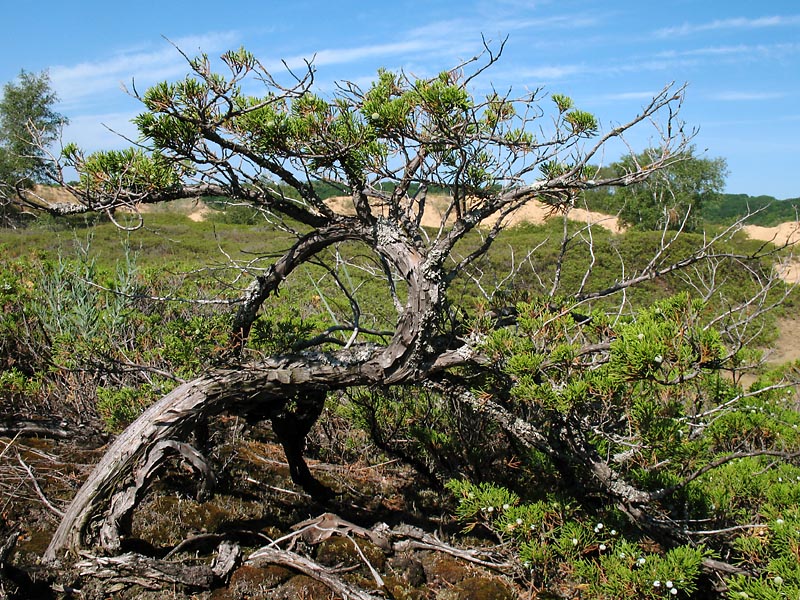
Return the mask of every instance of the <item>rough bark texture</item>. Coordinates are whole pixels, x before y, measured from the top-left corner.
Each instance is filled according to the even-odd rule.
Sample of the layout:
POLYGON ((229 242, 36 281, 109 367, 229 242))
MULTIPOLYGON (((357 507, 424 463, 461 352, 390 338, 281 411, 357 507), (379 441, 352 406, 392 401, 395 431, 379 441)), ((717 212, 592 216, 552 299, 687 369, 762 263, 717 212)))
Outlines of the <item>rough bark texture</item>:
POLYGON ((47 561, 57 560, 64 552, 75 552, 87 542, 85 536, 98 519, 103 519, 105 511, 120 487, 130 479, 139 465, 147 460, 147 453, 161 441, 187 438, 199 419, 226 411, 243 415, 257 405, 259 412, 280 411, 287 400, 303 388, 314 389, 322 386, 335 387, 369 382, 362 369, 363 358, 373 356, 375 349, 365 349, 342 352, 332 355, 319 355, 273 359, 260 364, 246 365, 239 369, 224 369, 181 385, 148 409, 115 440, 71 503, 44 556, 47 561))
POLYGON ((443 286, 438 270, 426 264, 423 256, 403 232, 385 221, 376 220, 366 226, 352 220, 346 220, 315 236, 308 236, 288 252, 272 271, 272 279, 250 289, 253 296, 236 318, 234 338, 245 335, 255 317, 254 310, 294 267, 304 262, 316 251, 342 239, 359 239, 393 266, 408 286, 407 302, 398 320, 394 336, 386 346, 363 345, 335 352, 319 353, 309 352, 221 369, 180 386, 147 410, 116 439, 72 502, 44 556, 46 561, 56 560, 65 552, 75 552, 96 536, 91 530, 97 519, 105 519, 105 527, 101 527, 100 542, 108 551, 115 551, 119 545, 118 528, 123 525, 158 461, 150 460, 151 449, 167 440, 182 441, 207 417, 224 412, 241 415, 256 414, 273 419, 297 481, 323 497, 327 492, 309 473, 301 457, 306 434, 318 416, 325 391, 356 385, 389 384, 419 380, 430 370, 430 361, 426 361, 434 331, 434 323, 442 302, 443 286), (305 417, 280 412, 291 399, 303 401, 313 408, 305 417), (119 495, 118 490, 127 484, 128 488, 119 495))

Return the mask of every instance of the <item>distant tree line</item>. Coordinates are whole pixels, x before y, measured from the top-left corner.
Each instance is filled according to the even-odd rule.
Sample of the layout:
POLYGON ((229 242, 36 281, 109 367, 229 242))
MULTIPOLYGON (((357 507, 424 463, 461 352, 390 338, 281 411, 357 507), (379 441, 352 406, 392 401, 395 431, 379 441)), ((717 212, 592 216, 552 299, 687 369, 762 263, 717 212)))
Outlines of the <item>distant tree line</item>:
POLYGON ((751 196, 744 194, 722 194, 720 201, 702 209, 702 218, 709 223, 729 224, 733 222, 742 215, 750 212, 754 213, 748 221, 752 224, 766 226, 774 226, 780 223, 797 220, 800 209, 800 197, 791 199, 779 200, 769 195, 751 196))

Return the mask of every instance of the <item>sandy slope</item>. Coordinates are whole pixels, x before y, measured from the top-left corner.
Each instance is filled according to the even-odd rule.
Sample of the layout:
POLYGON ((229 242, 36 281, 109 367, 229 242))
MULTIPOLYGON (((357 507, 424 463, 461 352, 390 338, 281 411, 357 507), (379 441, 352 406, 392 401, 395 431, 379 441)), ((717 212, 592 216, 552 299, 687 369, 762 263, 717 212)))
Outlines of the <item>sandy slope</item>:
MULTIPOLYGON (((506 224, 512 226, 524 223, 541 224, 551 217, 551 209, 546 205, 537 201, 532 201, 516 211, 506 219, 506 224)), ((448 204, 448 198, 444 196, 429 196, 421 224, 426 227, 439 227, 448 204)), ((622 229, 615 217, 579 209, 573 209, 570 213, 570 218, 576 221, 585 222, 600 225, 618 234, 622 229)), ((328 199, 328 203, 334 210, 343 214, 354 214, 355 212, 352 201, 349 197, 341 196, 328 199)))
MULTIPOLYGON (((800 242, 800 223, 788 222, 775 227, 764 227, 752 225, 744 227, 744 231, 750 238, 773 243, 777 245, 800 242)), ((550 216, 549 207, 539 202, 533 201, 524 206, 508 217, 506 223, 511 226, 523 223, 541 224, 550 216)), ((621 232, 622 228, 616 217, 574 208, 570 213, 570 218, 579 222, 599 225, 615 233, 621 232)), ((422 225, 428 227, 439 227, 449 199, 444 196, 429 196, 422 225)), ((800 259, 796 258, 776 267, 777 273, 788 283, 800 283, 800 259)), ((67 202, 71 200, 70 195, 63 190, 48 186, 37 186, 36 193, 48 201, 67 202)), ((195 201, 182 203, 181 208, 185 210, 189 218, 196 221, 203 220, 209 210, 195 201)), ((355 214, 350 197, 335 197, 327 201, 333 209, 343 214, 355 214)))
MULTIPOLYGON (((767 242, 771 242, 777 245, 800 243, 800 223, 796 222, 787 222, 774 227, 764 227, 752 225, 744 227, 744 231, 750 238, 767 242)), ((776 267, 776 271, 778 275, 788 283, 800 283, 800 259, 795 257, 776 267)))
POLYGON ((787 222, 774 227, 764 227, 752 225, 745 226, 744 230, 750 238, 766 241, 769 241, 777 245, 781 245, 785 243, 795 243, 800 242, 800 223, 794 222, 787 222))

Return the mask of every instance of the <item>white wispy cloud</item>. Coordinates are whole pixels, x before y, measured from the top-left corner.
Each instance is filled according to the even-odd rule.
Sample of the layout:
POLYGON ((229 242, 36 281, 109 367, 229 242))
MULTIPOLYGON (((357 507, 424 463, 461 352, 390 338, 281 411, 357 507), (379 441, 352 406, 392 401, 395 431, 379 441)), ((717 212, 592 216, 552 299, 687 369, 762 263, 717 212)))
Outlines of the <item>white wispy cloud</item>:
POLYGON ((791 26, 800 25, 800 15, 777 15, 757 18, 734 18, 715 20, 710 22, 697 24, 689 23, 674 27, 663 28, 656 31, 655 34, 660 37, 684 36, 698 33, 721 30, 742 29, 753 29, 784 26, 791 26))
POLYGON ((800 52, 800 43, 778 43, 774 44, 745 44, 702 47, 682 50, 671 50, 659 52, 655 56, 662 58, 691 57, 737 57, 741 56, 760 57, 768 57, 793 54, 800 52))
MULTIPOLYGON (((132 80, 148 85, 156 81, 185 73, 187 66, 177 49, 165 41, 158 49, 139 48, 117 53, 110 57, 106 57, 69 66, 60 65, 51 67, 49 71, 53 87, 60 97, 63 106, 68 109, 91 104, 93 98, 109 92, 118 93, 121 85, 130 85, 132 80)), ((237 42, 239 36, 234 32, 222 32, 182 38, 173 40, 173 44, 191 56, 201 49, 210 53, 229 48, 237 42)))
POLYGON ((273 61, 265 64, 266 70, 276 70, 281 68, 284 63, 293 69, 303 67, 306 61, 311 61, 316 67, 354 63, 369 58, 406 56, 423 52, 429 52, 434 49, 443 47, 446 43, 433 40, 416 39, 402 42, 369 45, 340 48, 325 48, 314 51, 310 51, 308 55, 299 55, 280 61, 273 61))
MULTIPOLYGON (((306 54, 293 56, 285 61, 291 68, 300 68, 313 57, 313 62, 317 67, 349 64, 372 58, 396 58, 400 62, 413 61, 415 57, 446 56, 450 62, 468 58, 482 49, 476 43, 484 34, 488 44, 496 46, 502 38, 519 30, 586 28, 596 23, 594 18, 564 15, 536 18, 514 18, 497 13, 494 18, 484 19, 455 18, 435 21, 404 31, 399 31, 396 37, 403 41, 395 41, 347 47, 312 49, 306 54)), ((271 71, 282 67, 281 63, 275 61, 265 66, 271 71)))

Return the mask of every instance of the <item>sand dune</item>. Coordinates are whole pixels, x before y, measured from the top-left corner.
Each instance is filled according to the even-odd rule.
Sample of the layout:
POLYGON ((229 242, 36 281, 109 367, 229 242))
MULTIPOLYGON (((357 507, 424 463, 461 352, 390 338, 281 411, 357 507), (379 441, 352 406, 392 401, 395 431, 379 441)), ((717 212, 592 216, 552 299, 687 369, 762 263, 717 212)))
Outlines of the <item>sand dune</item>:
MULTIPOLYGON (((774 227, 764 227, 752 225, 746 226, 744 228, 745 233, 752 239, 768 242, 778 245, 789 244, 797 244, 800 240, 800 223, 796 222, 787 222, 774 227)), ((800 283, 800 259, 793 257, 780 264, 776 265, 775 270, 778 275, 785 281, 793 284, 800 283)))
MULTIPOLYGON (((549 218, 553 218, 550 207, 538 201, 531 201, 507 217, 505 222, 509 227, 523 223, 542 224, 549 218)), ((616 217, 610 216, 581 209, 573 209, 570 213, 570 218, 575 221, 599 225, 615 233, 619 233, 622 229, 616 217)), ((428 196, 426 207, 421 224, 425 227, 439 227, 449 202, 449 198, 445 196, 428 196)), ((350 197, 341 196, 331 198, 326 202, 334 210, 343 214, 355 214, 355 210, 350 197)), ((491 220, 487 224, 495 222, 491 220)))
POLYGON ((796 222, 787 222, 774 227, 764 227, 752 225, 745 226, 744 230, 750 238, 759 240, 772 242, 777 245, 790 244, 800 242, 800 223, 796 222))
MULTIPOLYGON (((744 231, 750 238, 780 245, 787 243, 791 244, 800 242, 800 223, 788 222, 774 227, 766 227, 750 225, 744 227, 744 231)), ((538 201, 532 201, 511 214, 506 220, 507 225, 511 226, 523 223, 540 224, 552 217, 548 206, 538 201)), ((615 233, 620 233, 624 229, 615 217, 577 208, 569 212, 570 219, 583 223, 601 226, 615 233)), ((449 202, 449 198, 445 196, 429 196, 421 225, 428 227, 439 227, 449 202)), ((792 259, 776 267, 777 273, 788 283, 800 283, 800 259, 792 259)), ((51 202, 67 202, 71 200, 69 193, 63 190, 49 186, 36 186, 35 194, 51 202)), ((355 214, 351 198, 345 196, 330 198, 327 202, 334 210, 343 214, 355 214)), ((207 208, 194 201, 186 206, 189 218, 196 221, 203 220, 209 212, 207 208)), ((152 210, 151 207, 139 207, 143 210, 152 210)))

